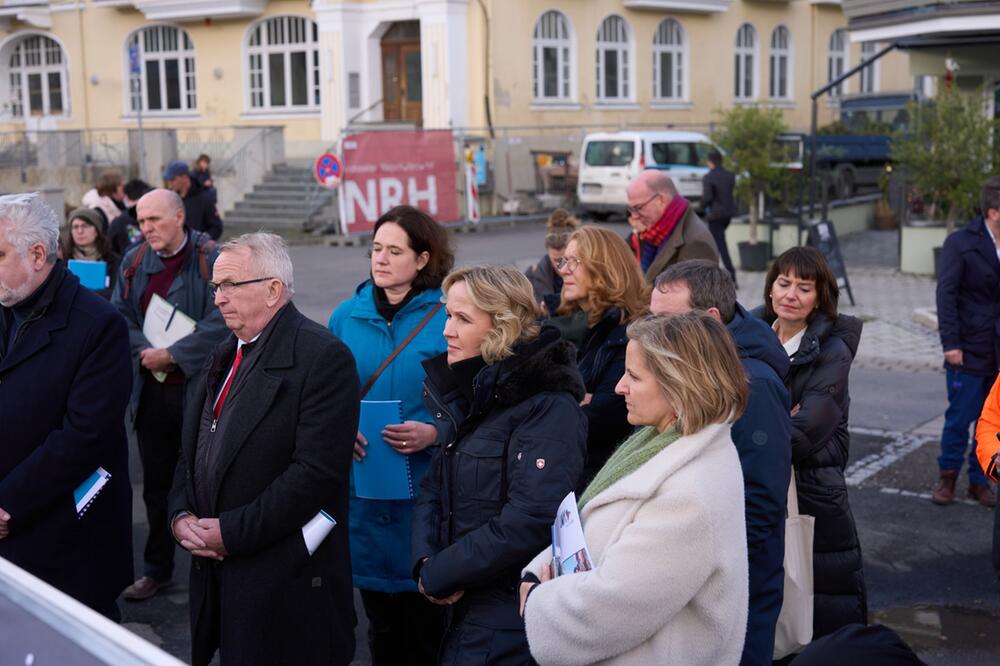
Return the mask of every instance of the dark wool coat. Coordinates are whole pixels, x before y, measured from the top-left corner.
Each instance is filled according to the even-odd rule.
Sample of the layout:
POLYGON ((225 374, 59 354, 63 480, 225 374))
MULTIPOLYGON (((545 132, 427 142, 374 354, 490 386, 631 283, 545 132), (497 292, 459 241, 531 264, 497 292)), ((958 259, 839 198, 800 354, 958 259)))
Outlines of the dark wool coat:
POLYGON ((475 378, 473 404, 467 402, 446 364, 445 354, 425 362, 428 406, 437 423, 440 447, 424 480, 415 511, 412 550, 413 569, 429 595, 442 599, 461 589, 466 593, 456 605, 455 616, 468 623, 462 631, 474 632, 477 628, 524 631, 514 591, 522 568, 551 541, 551 529, 559 503, 575 487, 583 467, 587 425, 579 404, 585 392, 576 364, 574 346, 559 339, 556 330, 545 327, 537 338, 516 346, 514 356, 482 369, 475 378))
POLYGON ((223 223, 218 213, 216 205, 216 198, 212 191, 203 188, 196 179, 192 179, 190 188, 183 200, 185 211, 185 227, 192 231, 208 233, 213 240, 218 240, 223 230, 223 223))
POLYGON ((808 326, 799 349, 791 358, 791 367, 786 380, 793 408, 798 405, 800 410, 792 418, 792 460, 795 470, 800 513, 815 516, 814 563, 814 638, 830 633, 847 624, 867 622, 867 603, 860 544, 850 507, 844 473, 849 457, 848 423, 850 400, 848 388, 849 374, 861 336, 862 322, 857 318, 841 314, 832 320, 818 312, 808 326))
MULTIPOLYGON (((696 213, 690 204, 687 210, 670 235, 659 249, 653 262, 643 275, 648 284, 653 284, 657 276, 672 265, 690 259, 703 259, 717 263, 719 259, 716 243, 707 225, 696 213)), ((642 247, 645 243, 640 241, 640 257, 642 247)))
POLYGON ((997 257, 996 249, 982 217, 978 217, 967 226, 953 233, 945 240, 939 262, 936 297, 940 337, 944 350, 961 349, 963 353, 963 365, 953 368, 962 372, 992 378, 997 372, 1000 344, 1000 261, 997 257))
MULTIPOLYGON (((224 437, 211 442, 218 448, 208 517, 219 517, 227 557, 220 563, 194 556, 190 576, 190 602, 193 664, 209 663, 213 645, 205 639, 208 627, 221 620, 221 643, 224 664, 348 664, 353 657, 355 624, 348 533, 349 472, 359 413, 359 385, 354 361, 348 349, 324 327, 309 321, 290 304, 278 313, 247 375, 239 375, 226 401, 232 401, 224 437), (300 529, 323 508, 338 523, 311 557, 307 551, 300 529)), ((233 360, 237 340, 232 336, 215 349, 206 376, 198 382, 197 401, 187 406, 182 441, 182 450, 170 500, 170 516, 199 506, 192 482, 199 432, 233 360)))
MULTIPOLYGON (((0 555, 96 610, 107 613, 123 588, 132 581, 132 510, 124 416, 132 380, 125 322, 106 301, 81 285, 60 260, 33 311, 21 328, 16 342, 0 361, 0 506, 11 515, 9 536, 0 540, 0 555), (73 491, 101 465, 112 476, 81 519, 76 514, 73 491)), ((7 337, 6 317, 0 317, 0 336, 7 337)))
POLYGON ((624 374, 626 349, 628 340, 626 333, 627 325, 621 322, 621 311, 617 308, 610 308, 594 326, 588 329, 578 352, 578 367, 584 381, 586 392, 592 395, 591 401, 582 408, 588 420, 587 456, 584 473, 578 486, 579 496, 621 442, 631 434, 634 428, 628 421, 624 397, 615 393, 615 387, 624 374))
POLYGON ((734 199, 735 177, 732 173, 720 166, 709 171, 703 178, 703 194, 701 203, 705 212, 706 221, 725 220, 730 219, 736 215, 736 204, 734 199))

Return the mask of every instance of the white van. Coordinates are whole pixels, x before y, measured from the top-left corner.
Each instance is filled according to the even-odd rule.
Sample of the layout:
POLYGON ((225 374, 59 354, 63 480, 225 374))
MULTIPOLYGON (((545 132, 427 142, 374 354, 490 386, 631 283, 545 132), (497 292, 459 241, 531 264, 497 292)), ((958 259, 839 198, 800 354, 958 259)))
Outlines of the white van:
POLYGON ((662 169, 671 177, 683 197, 694 202, 700 200, 702 193, 702 178, 708 172, 707 161, 708 152, 716 148, 706 135, 693 132, 666 131, 660 132, 625 131, 587 134, 581 149, 577 191, 579 206, 586 212, 600 216, 612 212, 624 213, 627 203, 626 186, 641 171, 648 168, 662 169))

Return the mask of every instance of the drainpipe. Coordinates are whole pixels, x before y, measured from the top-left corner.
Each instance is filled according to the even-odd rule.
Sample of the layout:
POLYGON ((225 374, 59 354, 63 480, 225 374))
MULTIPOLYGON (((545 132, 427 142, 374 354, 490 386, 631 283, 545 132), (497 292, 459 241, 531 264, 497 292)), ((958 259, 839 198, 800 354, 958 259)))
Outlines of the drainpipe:
MULTIPOLYGON (((88 72, 86 62, 86 50, 84 38, 83 19, 84 3, 80 2, 77 5, 79 41, 80 40, 81 67, 83 78, 83 99, 84 127, 88 132, 90 129, 89 103, 88 84, 88 72)), ((67 88, 70 88, 70 82, 67 80, 67 88)))
POLYGON ((483 13, 485 26, 485 46, 484 69, 484 100, 486 121, 489 133, 491 139, 495 139, 495 133, 492 120, 490 98, 490 80, 489 76, 490 72, 491 50, 491 27, 489 14, 484 0, 478 0, 483 13))

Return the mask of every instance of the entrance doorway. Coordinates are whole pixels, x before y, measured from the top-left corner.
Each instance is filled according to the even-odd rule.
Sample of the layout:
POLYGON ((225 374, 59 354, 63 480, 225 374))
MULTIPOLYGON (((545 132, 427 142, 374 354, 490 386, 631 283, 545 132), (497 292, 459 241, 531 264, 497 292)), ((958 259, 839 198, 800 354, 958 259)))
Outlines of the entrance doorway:
POLYGON ((396 121, 411 122, 418 126, 422 124, 422 92, 420 34, 420 21, 395 22, 381 39, 383 91, 383 116, 386 121, 396 121))

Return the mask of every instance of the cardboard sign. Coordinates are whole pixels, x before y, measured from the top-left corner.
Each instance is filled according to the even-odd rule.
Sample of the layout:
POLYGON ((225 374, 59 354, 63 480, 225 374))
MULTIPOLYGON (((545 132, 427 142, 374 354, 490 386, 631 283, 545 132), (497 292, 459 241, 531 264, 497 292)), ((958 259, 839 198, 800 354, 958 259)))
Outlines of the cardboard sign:
POLYGON ((369 231, 380 216, 395 206, 405 204, 420 208, 440 222, 451 222, 460 219, 457 191, 457 167, 451 130, 436 131, 407 131, 367 132, 347 136, 342 140, 343 170, 341 216, 342 234, 354 234, 369 231))

